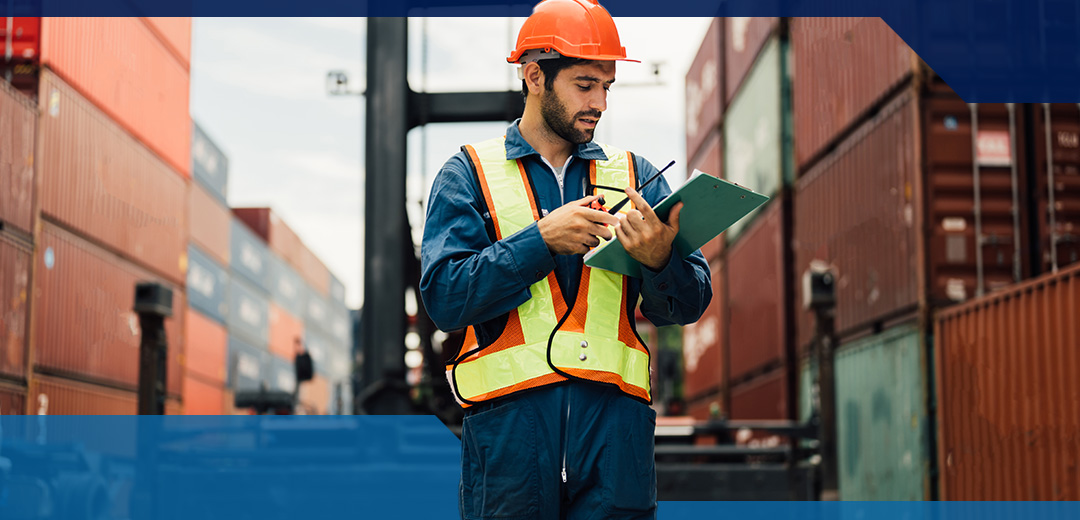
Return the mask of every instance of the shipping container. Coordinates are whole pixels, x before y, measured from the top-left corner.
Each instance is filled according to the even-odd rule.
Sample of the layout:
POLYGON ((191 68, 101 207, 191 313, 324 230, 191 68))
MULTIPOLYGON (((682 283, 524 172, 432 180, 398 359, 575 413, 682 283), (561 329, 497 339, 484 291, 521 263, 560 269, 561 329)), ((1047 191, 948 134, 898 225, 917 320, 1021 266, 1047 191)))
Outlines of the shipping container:
POLYGON ((37 17, 0 17, 0 39, 3 43, 3 55, 14 61, 29 62, 37 62, 40 55, 40 37, 41 19, 37 17), (9 23, 11 27, 10 34, 8 29, 9 23))
POLYGON ((44 223, 36 247, 33 286, 33 334, 32 357, 36 371, 45 372, 133 389, 138 385, 140 331, 138 316, 133 310, 136 283, 151 281, 164 284, 173 291, 173 315, 165 320, 168 358, 168 393, 179 396, 183 348, 183 319, 186 300, 183 290, 59 227, 44 223))
POLYGON ((325 336, 329 341, 333 328, 333 321, 331 315, 330 306, 326 299, 319 294, 317 290, 309 286, 305 285, 307 308, 304 317, 305 328, 317 330, 325 336))
POLYGON ((719 393, 709 395, 700 397, 687 405, 685 415, 691 417, 695 420, 700 421, 717 420, 728 417, 724 410, 724 403, 723 394, 719 393))
POLYGON ((184 378, 183 395, 184 415, 221 415, 225 413, 225 389, 222 382, 209 382, 194 374, 187 374, 184 378))
POLYGON ((335 276, 331 272, 330 279, 330 296, 331 302, 338 303, 344 305, 346 302, 346 290, 344 284, 335 276))
POLYGON ((723 259, 715 259, 710 264, 713 295, 712 300, 702 316, 697 322, 686 325, 683 329, 683 365, 685 376, 683 387, 683 396, 688 403, 702 396, 718 392, 725 388, 726 356, 724 349, 724 340, 726 332, 726 304, 724 264, 723 259))
MULTIPOLYGON (((723 110, 723 38, 722 34, 724 23, 723 18, 714 18, 685 77, 686 113, 686 155, 688 162, 693 163, 706 140, 718 134, 723 110)), ((716 176, 721 175, 718 169, 714 171, 704 170, 716 176)))
POLYGON ((296 375, 294 361, 290 358, 288 360, 279 356, 271 354, 268 359, 268 385, 270 389, 292 393, 296 388, 296 375))
POLYGON ((187 240, 187 189, 185 181, 170 171, 169 167, 54 74, 43 70, 40 83, 42 106, 35 162, 39 179, 39 203, 43 216, 105 245, 123 257, 148 268, 175 283, 182 283, 185 276, 187 240))
POLYGON ((190 183, 188 205, 190 225, 190 240, 198 245, 219 263, 226 266, 230 264, 230 229, 231 213, 228 208, 208 193, 205 188, 197 183, 190 183))
POLYGON ((841 345, 835 354, 835 371, 838 481, 840 497, 844 500, 923 500, 929 498, 930 476, 929 419, 927 415, 927 371, 918 327, 908 324, 892 328, 882 333, 841 345))
POLYGON ((226 269, 219 265, 194 244, 188 247, 188 255, 189 261, 187 279, 188 302, 191 307, 197 309, 219 323, 226 323, 229 307, 227 296, 230 278, 226 269))
POLYGON ((1080 261, 1080 105, 1060 103, 1048 104, 1033 105, 1035 123, 1033 127, 1034 139, 1032 153, 1037 158, 1032 175, 1035 180, 1035 192, 1033 198, 1038 201, 1032 211, 1038 227, 1032 235, 1038 237, 1037 258, 1035 262, 1042 272, 1053 272, 1063 267, 1080 261))
POLYGON ((332 341, 321 333, 314 330, 308 325, 304 331, 304 347, 311 357, 316 372, 328 378, 333 374, 332 366, 335 362, 332 351, 335 347, 332 341))
MULTIPOLYGON (((724 142, 719 131, 706 139, 698 156, 691 162, 687 170, 692 173, 695 169, 723 179, 723 165, 722 154, 724 142)), ((726 235, 722 234, 703 245, 700 250, 708 261, 719 257, 724 249, 726 235)))
POLYGON ((310 292, 305 282, 288 263, 275 254, 268 255, 270 271, 269 281, 271 298, 274 302, 294 316, 303 317, 307 311, 307 300, 310 292))
POLYGON ((196 122, 192 121, 192 151, 191 149, 193 179, 200 185, 223 206, 227 206, 228 184, 228 158, 218 146, 196 122))
POLYGON ((788 313, 793 311, 790 304, 793 290, 785 237, 785 200, 773 199, 752 225, 746 229, 739 241, 726 252, 726 280, 728 300, 727 346, 729 362, 729 374, 734 384, 750 375, 785 364, 791 326, 788 313))
POLYGON ((224 384, 227 377, 227 356, 228 334, 226 329, 216 321, 206 316, 197 310, 189 308, 185 312, 185 372, 187 376, 197 376, 206 381, 224 384))
MULTIPOLYGON (((787 43, 773 37, 766 42, 759 58, 750 69, 745 81, 745 86, 729 104, 724 115, 723 147, 724 179, 773 198, 791 183, 793 169, 791 151, 790 78, 787 70, 788 52, 787 43)), ((727 244, 732 244, 743 230, 761 212, 760 208, 725 230, 727 244)))
POLYGON ((785 370, 780 368, 760 376, 750 381, 730 387, 731 408, 730 419, 737 420, 778 420, 789 419, 789 409, 787 405, 787 386, 785 370))
POLYGON ((26 389, 18 386, 0 385, 0 415, 26 415, 26 389))
POLYGON ((192 19, 188 17, 147 17, 143 19, 156 34, 159 40, 165 43, 168 48, 185 69, 190 69, 190 61, 192 37, 192 19))
POLYGON ((730 104, 738 92, 752 88, 742 86, 748 82, 747 78, 754 66, 759 54, 764 54, 763 48, 771 38, 777 35, 780 25, 780 19, 775 17, 729 17, 723 19, 725 24, 724 33, 725 101, 730 104))
POLYGON ((230 335, 228 339, 228 353, 227 384, 228 388, 234 391, 251 390, 257 390, 265 384, 269 384, 268 380, 270 355, 265 349, 251 344, 235 336, 230 335))
POLYGON ((351 320, 348 308, 341 304, 332 301, 328 303, 329 311, 330 335, 339 347, 351 348, 352 344, 352 333, 351 320))
MULTIPOLYGON (((137 392, 124 390, 51 376, 35 375, 30 384, 28 395, 30 403, 29 411, 39 415, 136 415, 138 406, 137 392)), ((112 435, 119 434, 131 436, 130 442, 116 442, 113 438, 106 444, 122 449, 121 453, 108 453, 114 455, 133 455, 135 446, 135 430, 131 428, 113 428, 112 435)), ((81 436, 85 441, 89 436, 83 436, 79 432, 54 429, 48 431, 49 441, 55 443, 64 438, 74 441, 81 436)), ((169 398, 166 403, 166 415, 178 415, 181 408, 176 398, 169 398)))
POLYGON ((229 279, 227 327, 231 336, 239 336, 249 343, 266 350, 269 342, 269 302, 266 293, 235 276, 229 279))
POLYGON ((7 377, 19 380, 24 379, 26 375, 29 317, 31 285, 32 250, 30 246, 4 234, 0 234, 0 377, 7 377))
POLYGON ((189 94, 190 82, 188 70, 155 35, 148 25, 138 18, 50 18, 42 18, 41 35, 41 63, 59 74, 104 112, 152 150, 182 176, 190 176, 190 129, 189 94))
POLYGON ((321 297, 329 296, 331 274, 324 264, 303 243, 297 234, 276 214, 269 208, 233 208, 232 212, 269 245, 270 250, 277 254, 296 269, 299 274, 314 288, 321 297))
MULTIPOLYGON (((914 311, 918 303, 918 274, 919 209, 917 197, 919 182, 919 142, 917 105, 914 95, 909 93, 900 96, 874 116, 799 179, 795 186, 793 230, 794 275, 798 281, 816 259, 834 267, 837 278, 836 291, 835 329, 840 333, 862 327, 884 317, 908 314, 914 311)), ((809 344, 814 330, 813 313, 801 309, 803 287, 797 282, 794 305, 799 305, 797 315, 797 344, 801 349, 809 344)))
POLYGON ((296 342, 298 340, 303 341, 304 333, 304 324, 302 320, 275 302, 271 302, 269 313, 269 350, 274 354, 286 359, 292 360, 298 352, 296 342))
POLYGON ((938 464, 942 500, 1080 500, 1080 486, 1076 471, 1078 451, 1077 434, 1080 429, 1080 381, 1077 376, 1080 330, 1080 266, 1073 265, 1056 274, 1049 274, 976 300, 938 312, 934 320, 936 389, 938 408, 938 464))
POLYGON ((794 143, 796 164, 801 172, 812 166, 814 158, 827 151, 847 130, 863 120, 888 98, 890 93, 912 74, 918 59, 904 41, 880 18, 800 18, 790 18, 790 36, 793 73, 793 122, 797 138, 794 143))
POLYGON ((330 388, 326 379, 317 373, 313 379, 300 384, 299 393, 299 400, 307 415, 325 415, 328 411, 330 400, 330 388))
POLYGON ((232 218, 230 226, 230 261, 231 275, 241 275, 249 282, 266 291, 270 290, 270 251, 262 241, 243 222, 236 218, 232 218))
POLYGON ((28 234, 33 233, 35 207, 34 202, 34 152, 37 124, 37 109, 31 100, 11 87, 6 82, 0 81, 0 188, 0 232, 10 227, 28 234))

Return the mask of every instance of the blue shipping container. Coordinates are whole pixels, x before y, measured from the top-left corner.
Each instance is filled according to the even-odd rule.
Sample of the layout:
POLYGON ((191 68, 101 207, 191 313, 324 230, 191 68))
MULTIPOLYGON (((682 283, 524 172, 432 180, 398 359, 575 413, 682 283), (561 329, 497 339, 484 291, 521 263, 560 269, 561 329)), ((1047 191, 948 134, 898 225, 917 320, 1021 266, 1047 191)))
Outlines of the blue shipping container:
POLYGON ((230 335, 228 339, 228 352, 227 385, 231 390, 257 390, 268 377, 269 369, 270 355, 268 351, 254 346, 240 338, 230 335))
POLYGON ((295 368, 293 363, 274 355, 269 355, 269 364, 270 372, 268 378, 268 386, 272 389, 292 393, 296 388, 295 368))
POLYGON ((315 371, 324 377, 329 378, 333 372, 330 367, 335 363, 333 342, 323 334, 310 328, 306 327, 304 333, 304 343, 307 350, 311 356, 315 371))
POLYGON ((307 305, 308 291, 303 280, 296 271, 277 255, 272 253, 268 256, 270 260, 270 293, 274 302, 294 316, 298 317, 305 316, 307 305))
POLYGON ((269 343, 269 301, 266 294, 236 277, 232 277, 229 282, 229 293, 228 297, 229 305, 227 320, 228 329, 230 334, 240 336, 247 341, 266 350, 269 343))
POLYGON ((213 143, 197 123, 193 121, 192 128, 191 154, 193 175, 194 179, 206 188, 206 190, 227 206, 228 158, 215 143, 213 143))
POLYGON ((270 291, 270 252, 265 243, 237 218, 233 217, 230 226, 230 268, 234 274, 242 275, 250 282, 265 291, 270 291))
POLYGON ((332 337, 333 325, 332 327, 331 309, 328 300, 309 286, 305 284, 307 296, 306 308, 303 314, 305 329, 310 329, 314 328, 326 336, 332 337))
POLYGON ((194 245, 189 244, 188 251, 188 269, 186 283, 189 306, 200 311, 205 315, 223 324, 226 322, 228 305, 226 296, 229 280, 228 271, 194 245))

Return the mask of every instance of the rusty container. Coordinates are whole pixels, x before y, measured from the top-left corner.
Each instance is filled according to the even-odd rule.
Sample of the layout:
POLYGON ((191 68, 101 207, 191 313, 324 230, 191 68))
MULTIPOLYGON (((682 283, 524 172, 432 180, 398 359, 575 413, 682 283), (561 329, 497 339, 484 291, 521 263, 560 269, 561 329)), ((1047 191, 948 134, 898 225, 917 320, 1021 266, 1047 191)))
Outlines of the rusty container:
POLYGON ((36 248, 33 286, 33 360, 36 371, 134 390, 138 385, 140 331, 138 317, 133 311, 135 287, 138 282, 155 281, 169 286, 173 291, 173 316, 164 321, 168 344, 168 393, 180 395, 183 351, 183 320, 186 298, 182 289, 57 226, 44 223, 36 248))
MULTIPOLYGON (((692 160, 688 169, 691 174, 695 169, 723 179, 723 140, 719 131, 706 139, 697 157, 692 160)), ((724 249, 725 237, 723 233, 704 245, 700 249, 705 258, 710 261, 719 257, 724 249)))
POLYGON ((157 156, 134 139, 65 82, 47 70, 42 72, 40 86, 42 110, 39 126, 36 167, 39 179, 39 199, 42 216, 79 232, 108 247, 125 259, 146 267, 175 283, 184 283, 187 245, 187 182, 172 172, 157 156))
POLYGON ((768 40, 779 32, 780 19, 776 17, 729 17, 723 19, 725 25, 723 29, 725 102, 730 103, 736 95, 755 63, 762 48, 768 40))
POLYGON ((226 266, 230 263, 230 227, 231 215, 228 207, 214 197, 199 183, 189 183, 188 211, 190 223, 190 240, 215 259, 219 263, 226 266))
POLYGON ((731 408, 730 419, 737 420, 776 420, 789 419, 789 412, 786 402, 787 386, 784 368, 779 368, 771 371, 744 383, 731 387, 731 408))
POLYGON ((31 287, 32 250, 29 245, 0 232, 0 377, 8 377, 16 379, 24 379, 26 374, 29 318, 31 287))
POLYGON ((221 415, 225 413, 225 389, 223 383, 207 381, 195 374, 188 374, 184 376, 183 395, 184 415, 221 415))
POLYGON ((185 69, 190 69, 190 62, 192 38, 192 19, 188 17, 147 17, 143 19, 160 40, 166 45, 170 51, 185 69))
POLYGON ((790 286, 784 243, 784 199, 778 198, 771 201, 752 225, 745 230, 741 239, 726 252, 726 285, 728 300, 727 347, 729 359, 728 373, 733 384, 750 375, 770 370, 784 363, 788 335, 790 328, 787 317, 790 286))
POLYGON ((320 296, 328 297, 330 289, 330 272, 317 256, 306 247, 296 233, 276 214, 269 208, 233 208, 233 213, 255 233, 265 241, 271 250, 292 265, 297 271, 320 296))
POLYGON ((4 384, 0 386, 0 415, 22 415, 26 414, 26 391, 25 387, 4 384))
POLYGON ((228 335, 226 329, 218 322, 206 316, 197 310, 188 307, 185 318, 185 376, 196 376, 206 381, 219 383, 223 385, 226 380, 227 354, 228 335))
POLYGON ((697 322, 686 325, 683 329, 683 365, 685 372, 683 395, 688 403, 701 397, 721 391, 724 387, 726 370, 725 371, 726 356, 724 350, 724 343, 726 324, 726 308, 724 263, 722 259, 715 259, 710 264, 713 293, 712 300, 702 316, 697 322))
POLYGON ((34 187, 35 183, 34 152, 37 124, 37 108, 31 100, 11 87, 5 82, 0 82, 0 231, 10 227, 27 234, 32 234, 34 221, 34 187))
POLYGON ((790 19, 789 31, 792 51, 793 76, 793 121, 797 138, 794 143, 795 159, 800 172, 813 165, 813 161, 851 127, 864 119, 890 97, 890 93, 912 74, 917 59, 911 50, 881 18, 800 17, 790 19))
POLYGON ((272 301, 269 312, 269 348, 272 353, 284 359, 292 360, 297 353, 296 339, 302 342, 304 337, 304 325, 303 320, 297 317, 287 310, 272 301))
MULTIPOLYGON (((718 133, 723 110, 723 41, 722 32, 725 21, 721 18, 714 18, 685 77, 686 113, 686 155, 688 162, 693 163, 702 146, 710 136, 718 133)), ((707 172, 719 176, 719 170, 707 172)))
POLYGON ((1080 482, 1076 471, 1080 450, 1077 439, 1080 423, 1080 379, 1076 378, 1080 333, 1080 268, 1076 265, 939 312, 934 319, 936 385, 938 402, 938 462, 942 500, 1080 500, 1080 482))
POLYGON ((1032 152, 1036 158, 1035 167, 1031 174, 1035 181, 1035 192, 1033 198, 1038 201, 1033 212, 1036 221, 1038 246, 1034 248, 1036 257, 1035 262, 1042 272, 1054 272, 1066 266, 1080 261, 1080 105, 1072 103, 1046 103, 1031 106, 1034 117, 1033 133, 1034 137, 1032 152))
MULTIPOLYGON (((138 398, 135 392, 51 376, 35 375, 29 386, 27 411, 33 414, 58 415, 133 415, 137 413, 138 398)), ((132 436, 131 443, 107 442, 108 446, 121 447, 122 451, 113 455, 134 455, 134 429, 120 428, 115 432, 132 436)), ((182 408, 177 398, 168 398, 166 405, 166 415, 178 415, 182 408)), ((64 432, 57 430, 50 430, 49 435, 51 441, 56 442, 63 436, 68 436, 74 441, 80 436, 79 432, 64 432)))
MULTIPOLYGON (((190 177, 191 122, 189 112, 189 96, 190 82, 188 69, 155 34, 144 20, 137 18, 42 18, 41 63, 57 73, 121 126, 158 155, 176 172, 184 177, 190 177)), ((50 100, 42 96, 43 107, 50 100)))

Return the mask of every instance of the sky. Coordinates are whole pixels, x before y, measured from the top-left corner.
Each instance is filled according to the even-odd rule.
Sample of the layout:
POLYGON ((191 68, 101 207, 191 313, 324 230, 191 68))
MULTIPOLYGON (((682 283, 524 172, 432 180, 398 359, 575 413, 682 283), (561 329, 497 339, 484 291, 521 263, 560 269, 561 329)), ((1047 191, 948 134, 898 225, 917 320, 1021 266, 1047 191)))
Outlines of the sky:
MULTIPOLYGON (((228 203, 233 207, 270 206, 345 285, 347 306, 358 309, 363 299, 364 98, 360 95, 332 96, 327 93, 326 74, 333 69, 347 73, 350 91, 364 91, 366 22, 356 18, 196 18, 193 27, 191 115, 229 157, 228 203)), ((597 128, 596 140, 628 149, 660 166, 673 159, 678 162, 664 177, 677 187, 686 177, 684 78, 710 24, 710 18, 615 18, 628 56, 644 63, 619 63, 605 114, 597 128), (659 66, 659 82, 652 72, 659 66)), ((434 92, 520 90, 514 67, 505 62, 525 18, 409 18, 409 80, 412 90, 434 92)), ((407 206, 416 244, 420 242, 424 200, 439 168, 462 145, 502 134, 507 123, 434 124, 415 129, 408 135, 407 206)))

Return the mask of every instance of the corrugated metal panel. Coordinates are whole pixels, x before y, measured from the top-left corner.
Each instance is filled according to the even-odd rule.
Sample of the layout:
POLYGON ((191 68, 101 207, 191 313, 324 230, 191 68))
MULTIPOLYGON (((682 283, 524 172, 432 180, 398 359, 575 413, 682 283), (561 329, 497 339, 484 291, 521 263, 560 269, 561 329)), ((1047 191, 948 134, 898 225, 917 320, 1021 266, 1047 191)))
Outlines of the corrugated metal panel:
MULTIPOLYGON (((692 172, 696 169, 723 179, 723 163, 722 159, 723 143, 721 133, 717 132, 707 139, 703 145, 699 155, 689 164, 688 171, 692 172)), ((707 260, 711 260, 720 256, 724 248, 725 235, 721 234, 701 247, 700 250, 707 260)))
POLYGON ((183 393, 184 415, 221 415, 225 413, 225 390, 221 383, 213 383, 205 381, 197 376, 187 375, 184 379, 183 393))
POLYGON ((793 120, 798 138, 794 142, 796 163, 802 172, 811 159, 826 148, 847 128, 861 119, 912 71, 915 57, 911 50, 881 18, 815 18, 790 19, 790 36, 793 65, 793 120))
POLYGON ((198 124, 192 121, 192 168, 193 178, 224 206, 227 206, 228 168, 229 160, 222 150, 211 140, 198 124))
POLYGON ((34 208, 34 152, 37 124, 37 110, 32 101, 13 89, 5 82, 0 82, 0 187, 0 230, 10 226, 28 233, 33 233, 34 208))
MULTIPOLYGON (((774 196, 790 179, 791 168, 784 134, 790 119, 789 104, 784 98, 787 94, 789 79, 785 68, 787 49, 785 44, 774 38, 768 41, 746 79, 746 85, 729 105, 724 116, 724 173, 725 179, 765 195, 774 196)), ((725 233, 729 245, 760 210, 760 209, 730 227, 725 233)))
POLYGON ((689 402, 701 396, 720 391, 725 383, 725 361, 724 348, 726 305, 724 286, 725 278, 723 260, 717 259, 710 263, 713 293, 713 298, 701 318, 695 323, 686 325, 683 330, 683 365, 685 372, 685 377, 683 394, 689 402))
POLYGON ((173 173, 169 167, 53 74, 42 71, 40 90, 42 107, 36 165, 40 179, 39 204, 44 215, 103 243, 126 258, 148 267, 175 282, 182 284, 187 244, 187 189, 184 180, 173 173))
POLYGON ((8 17, 0 17, 0 40, 2 44, 0 51, 6 56, 10 55, 12 60, 18 62, 38 62, 40 51, 40 17, 13 17, 10 21, 12 25, 12 30, 10 36, 7 31, 8 17))
POLYGON ((187 70, 190 66, 191 45, 192 37, 192 19, 188 17, 147 17, 143 18, 157 34, 159 38, 166 44, 177 59, 187 70))
POLYGON ((269 290, 270 286, 269 248, 242 222, 236 218, 232 218, 230 228, 230 267, 233 274, 239 274, 245 277, 248 281, 265 290, 269 290))
POLYGON ((751 87, 740 88, 744 82, 763 46, 776 31, 779 24, 779 18, 773 17, 730 17, 725 19, 724 37, 726 101, 730 103, 738 91, 750 89, 751 87))
POLYGON ((32 254, 30 248, 11 240, 4 235, 0 235, 0 374, 11 376, 21 379, 25 377, 28 334, 28 319, 32 254))
MULTIPOLYGON (((971 108, 955 94, 931 95, 924 103, 925 136, 924 142, 928 172, 926 189, 930 236, 928 248, 930 272, 930 302, 934 305, 947 305, 976 296, 978 259, 976 241, 974 154, 971 108)), ((976 136, 978 143, 981 224, 983 237, 981 249, 985 291, 989 292, 1014 283, 1014 210, 1020 215, 1020 230, 1026 229, 1026 160, 1017 160, 1018 190, 1016 197, 1022 207, 1014 208, 1010 164, 1014 158, 1025 158, 1024 119, 1017 116, 1015 131, 1011 136, 1008 111, 1005 104, 979 104, 976 136), (1010 137, 1015 137, 1017 150, 1013 150, 1010 137)), ((1021 251, 1026 250, 1027 233, 1021 233, 1021 251)), ((1031 267, 1021 263, 1021 279, 1031 267)))
POLYGON ((1077 104, 1056 103, 1052 104, 1035 105, 1034 150, 1037 168, 1031 173, 1035 177, 1037 208, 1039 248, 1042 272, 1051 272, 1055 267, 1060 268, 1080 261, 1080 112, 1077 104), (1056 264, 1052 260, 1056 254, 1056 264))
POLYGON ((841 346, 835 355, 836 404, 837 411, 839 488, 841 499, 848 500, 923 500, 926 496, 929 474, 928 420, 926 409, 926 375, 920 349, 919 331, 915 326, 906 325, 893 328, 883 333, 841 346))
POLYGON ((137 413, 137 395, 133 392, 46 376, 35 376, 30 385, 31 411, 38 414, 43 407, 47 415, 133 415, 137 413))
POLYGON ((230 228, 231 214, 228 208, 211 196, 199 183, 192 183, 189 188, 189 203, 190 237, 191 241, 196 243, 219 263, 227 266, 230 262, 230 228))
MULTIPOLYGON (((918 257, 917 191, 919 170, 917 135, 917 104, 910 93, 904 93, 880 111, 801 177, 796 184, 794 202, 794 273, 798 281, 814 259, 835 266, 837 277, 836 331, 845 331, 861 327, 883 317, 917 305, 919 293, 917 273, 921 267, 918 257)), ((797 346, 804 347, 810 343, 814 325, 812 313, 801 309, 802 283, 796 283, 797 346)))
POLYGON ((297 353, 296 339, 303 340, 304 334, 304 326, 303 321, 276 303, 271 303, 270 308, 269 320, 270 333, 269 350, 273 353, 286 359, 292 359, 297 353))
POLYGON ((752 226, 747 229, 740 240, 727 251, 726 270, 729 318, 727 348, 729 352, 729 375, 734 380, 772 364, 782 362, 785 351, 787 328, 785 309, 787 285, 782 239, 783 201, 778 199, 772 201, 752 226))
POLYGON ((723 417, 727 417, 723 410, 723 398, 722 394, 713 394, 704 398, 700 398, 693 403, 687 406, 687 410, 685 415, 701 421, 716 419, 723 417), (714 411, 716 415, 714 418, 714 411))
MULTIPOLYGON (((714 18, 685 77, 686 101, 686 155, 689 160, 695 157, 708 136, 718 129, 722 114, 723 100, 722 41, 723 18, 714 18)), ((719 175, 719 170, 710 174, 719 175)))
POLYGON ((265 293, 236 277, 231 277, 229 283, 227 327, 231 335, 241 336, 246 341, 266 350, 269 342, 269 301, 265 293))
POLYGON ((228 353, 227 386, 233 390, 258 390, 264 382, 268 383, 269 365, 269 352, 234 336, 230 335, 228 339, 228 353))
POLYGON ((335 276, 331 273, 330 278, 330 295, 331 301, 344 305, 346 302, 345 298, 346 294, 346 290, 344 284, 335 276))
POLYGON ((1048 275, 939 313, 935 319, 939 460, 942 500, 1080 500, 1080 485, 1076 471, 1078 462, 1077 433, 1080 429, 1080 379, 1076 378, 1080 333, 1080 266, 1072 266, 1055 275, 1048 275))
POLYGON ((326 414, 329 406, 330 398, 330 389, 327 380, 320 375, 315 375, 313 379, 303 383, 300 386, 299 399, 309 415, 319 415, 326 414))
POLYGON ((271 251, 276 253, 294 267, 303 278, 323 297, 329 296, 331 274, 324 264, 303 243, 297 234, 276 214, 268 208, 233 208, 233 213, 268 244, 271 251))
POLYGON ((187 289, 190 306, 199 310, 220 323, 225 323, 228 312, 228 303, 226 295, 229 284, 229 276, 227 271, 211 259, 196 246, 190 245, 188 251, 189 261, 187 279, 187 289))
POLYGON ((106 113, 161 157, 176 171, 186 177, 190 176, 190 151, 189 76, 188 71, 142 21, 136 18, 42 18, 41 62, 57 72, 106 113))
POLYGON ((26 414, 26 397, 25 388, 4 386, 0 386, 0 415, 22 415, 26 414))
POLYGON ((293 268, 276 255, 272 254, 268 256, 270 263, 270 291, 273 301, 295 316, 304 316, 307 309, 307 300, 309 293, 305 282, 293 268))
POLYGON ((293 362, 285 359, 276 355, 270 354, 268 363, 269 371, 267 378, 269 387, 272 389, 291 393, 295 390, 296 384, 295 368, 293 362))
POLYGON ((227 349, 228 335, 226 329, 218 323, 196 310, 187 309, 185 319, 185 370, 188 375, 195 375, 206 380, 223 384, 227 376, 227 349))
POLYGON ((746 383, 731 388, 731 419, 740 420, 762 420, 785 419, 789 418, 786 403, 786 381, 782 367, 746 383))
MULTIPOLYGON (((137 315, 133 312, 135 284, 142 281, 164 281, 68 232, 47 223, 42 228, 37 246, 34 277, 33 358, 36 367, 70 375, 109 381, 134 390, 138 381, 140 329, 137 315)), ((186 306, 184 291, 170 284, 173 291, 173 317, 164 321, 168 343, 168 392, 179 396, 183 348, 183 310, 186 306)))

